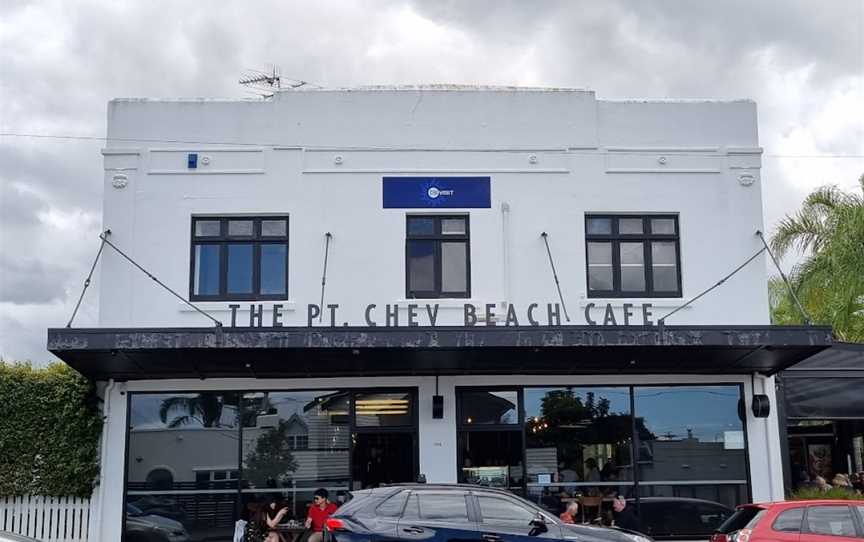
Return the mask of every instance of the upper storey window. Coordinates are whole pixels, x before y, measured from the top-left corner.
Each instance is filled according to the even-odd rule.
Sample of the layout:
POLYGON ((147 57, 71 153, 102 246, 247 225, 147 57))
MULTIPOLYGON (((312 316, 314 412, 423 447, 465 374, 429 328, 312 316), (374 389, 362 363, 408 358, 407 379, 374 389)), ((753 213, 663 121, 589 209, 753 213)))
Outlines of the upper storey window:
POLYGON ((407 217, 406 238, 406 297, 411 298, 466 298, 470 296, 470 268, 469 223, 468 216, 410 215, 407 217))
POLYGON ((586 249, 588 297, 681 297, 681 284, 678 215, 621 215, 591 214, 586 216, 586 249))
POLYGON ((261 217, 196 217, 192 219, 192 241, 190 293, 190 300, 259 300, 288 298, 288 217, 265 216, 261 217))

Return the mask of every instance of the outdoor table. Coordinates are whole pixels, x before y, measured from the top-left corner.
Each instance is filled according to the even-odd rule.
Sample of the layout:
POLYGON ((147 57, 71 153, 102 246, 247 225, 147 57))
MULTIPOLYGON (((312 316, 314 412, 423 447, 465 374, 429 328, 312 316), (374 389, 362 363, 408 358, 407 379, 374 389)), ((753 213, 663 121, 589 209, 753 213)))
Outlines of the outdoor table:
POLYGON ((307 530, 303 524, 296 525, 288 524, 279 524, 277 528, 281 534, 289 538, 289 542, 296 542, 302 538, 303 533, 307 530))

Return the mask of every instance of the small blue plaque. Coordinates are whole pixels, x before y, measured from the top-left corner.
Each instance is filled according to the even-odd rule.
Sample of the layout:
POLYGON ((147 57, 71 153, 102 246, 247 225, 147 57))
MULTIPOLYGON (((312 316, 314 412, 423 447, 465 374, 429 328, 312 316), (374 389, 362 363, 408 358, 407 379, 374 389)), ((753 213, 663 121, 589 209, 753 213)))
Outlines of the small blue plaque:
POLYGON ((190 169, 197 169, 198 158, 198 154, 196 153, 189 153, 187 157, 187 167, 190 169))

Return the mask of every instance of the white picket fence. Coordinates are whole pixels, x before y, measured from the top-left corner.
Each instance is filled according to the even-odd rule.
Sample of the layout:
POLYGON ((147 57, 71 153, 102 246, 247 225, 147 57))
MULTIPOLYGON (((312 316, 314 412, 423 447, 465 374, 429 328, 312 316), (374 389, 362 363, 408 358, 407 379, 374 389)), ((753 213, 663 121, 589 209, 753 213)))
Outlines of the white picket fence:
POLYGON ((90 503, 89 499, 61 497, 20 496, 18 497, 0 497, 0 532, 4 531, 32 537, 43 542, 86 542, 88 530, 90 503))

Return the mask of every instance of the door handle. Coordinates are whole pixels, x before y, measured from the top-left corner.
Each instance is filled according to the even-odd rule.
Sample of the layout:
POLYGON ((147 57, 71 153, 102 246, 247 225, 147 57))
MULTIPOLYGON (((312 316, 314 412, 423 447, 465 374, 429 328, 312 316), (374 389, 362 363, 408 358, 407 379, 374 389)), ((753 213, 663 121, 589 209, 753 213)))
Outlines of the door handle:
POLYGON ((487 542, 501 542, 501 538, 499 535, 491 533, 483 533, 481 536, 482 539, 487 542))
POLYGON ((404 533, 415 534, 420 534, 424 532, 424 529, 423 529, 419 527, 412 526, 410 527, 406 527, 402 529, 404 533))

